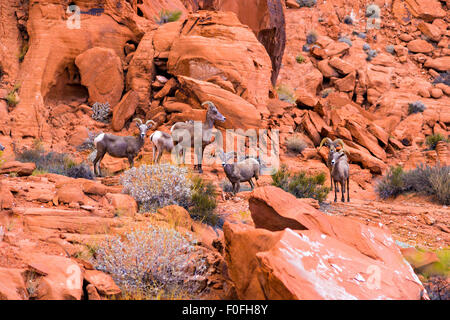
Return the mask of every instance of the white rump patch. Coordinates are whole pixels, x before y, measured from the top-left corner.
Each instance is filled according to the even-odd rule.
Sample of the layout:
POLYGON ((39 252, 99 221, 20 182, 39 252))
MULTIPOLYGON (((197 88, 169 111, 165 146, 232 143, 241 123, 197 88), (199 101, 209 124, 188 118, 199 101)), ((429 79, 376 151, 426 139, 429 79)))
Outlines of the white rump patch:
POLYGON ((155 138, 156 140, 158 139, 162 136, 162 132, 160 131, 156 131, 150 136, 150 140, 154 143, 155 143, 155 138))
POLYGON ((97 143, 103 139, 105 134, 106 133, 102 133, 98 135, 94 140, 94 145, 97 146, 97 143))

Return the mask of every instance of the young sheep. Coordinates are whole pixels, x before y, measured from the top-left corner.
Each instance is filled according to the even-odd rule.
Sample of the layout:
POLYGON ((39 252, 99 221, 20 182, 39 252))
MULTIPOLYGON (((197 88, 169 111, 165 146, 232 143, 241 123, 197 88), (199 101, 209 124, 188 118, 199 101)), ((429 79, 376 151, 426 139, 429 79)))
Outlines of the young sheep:
POLYGON ((117 158, 127 158, 130 164, 130 167, 133 167, 134 159, 138 154, 143 145, 147 130, 156 123, 150 119, 143 125, 142 119, 135 119, 137 127, 139 128, 140 132, 139 136, 117 136, 115 135, 102 133, 94 139, 94 143, 97 153, 95 160, 93 161, 94 167, 94 174, 98 176, 100 171, 100 163, 106 153, 117 158), (97 163, 98 165, 98 171, 97 168, 97 163))
POLYGON ((254 158, 248 158, 244 160, 230 164, 225 163, 229 160, 234 157, 234 152, 225 154, 220 150, 219 155, 222 161, 222 165, 225 173, 228 179, 231 183, 233 188, 233 195, 239 192, 241 182, 248 182, 253 190, 254 186, 252 178, 255 178, 257 184, 259 177, 261 167, 259 161, 254 158))
POLYGON ((171 135, 167 133, 160 131, 155 131, 154 133, 150 135, 150 139, 153 144, 153 163, 159 163, 162 155, 165 150, 169 152, 171 152, 174 146, 173 140, 171 135))
POLYGON ((348 159, 343 150, 333 153, 331 160, 331 174, 334 181, 335 187, 335 197, 334 202, 337 202, 337 191, 338 193, 337 186, 339 182, 342 189, 342 193, 341 201, 345 203, 345 199, 344 195, 346 191, 345 192, 345 187, 347 184, 347 201, 350 202, 349 189, 349 166, 348 159))
MULTIPOLYGON (((319 150, 325 145, 329 147, 329 152, 328 157, 326 163, 330 173, 330 178, 331 182, 330 190, 333 191, 333 178, 331 172, 332 169, 331 162, 333 154, 336 152, 338 147, 340 146, 343 151, 346 152, 345 149, 343 141, 340 139, 335 139, 334 141, 327 137, 323 139, 322 140, 318 150, 321 151, 319 150)), ((339 188, 337 191, 339 192, 339 188)))

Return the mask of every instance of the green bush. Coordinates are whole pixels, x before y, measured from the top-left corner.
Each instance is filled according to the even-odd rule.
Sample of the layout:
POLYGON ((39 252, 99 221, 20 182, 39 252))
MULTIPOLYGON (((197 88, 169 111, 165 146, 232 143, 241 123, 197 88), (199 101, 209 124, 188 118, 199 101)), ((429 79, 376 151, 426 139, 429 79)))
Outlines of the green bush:
POLYGON ((24 41, 24 42, 21 47, 21 49, 18 55, 17 54, 19 61, 20 62, 22 62, 23 61, 26 54, 29 48, 29 46, 28 41, 24 41))
POLYGON ((426 141, 426 143, 430 150, 435 150, 436 146, 437 146, 438 142, 443 141, 448 142, 449 140, 449 139, 444 137, 442 134, 438 133, 430 136, 427 136, 426 141))
POLYGON ((272 174, 272 185, 280 188, 294 195, 298 198, 312 198, 322 202, 325 200, 330 190, 329 188, 324 186, 326 178, 325 174, 321 173, 314 175, 308 175, 304 172, 300 172, 293 174, 289 172, 286 165, 282 165, 279 170, 272 174))
POLYGON ((439 166, 429 167, 431 166, 421 164, 414 169, 409 171, 404 171, 401 166, 391 167, 387 174, 377 185, 376 190, 380 197, 380 198, 385 199, 397 196, 401 194, 410 192, 432 196, 439 203, 445 205, 450 205, 450 166, 439 166))
POLYGON ((155 22, 160 25, 171 22, 174 22, 180 19, 181 15, 182 15, 182 11, 178 10, 170 10, 164 9, 159 12, 159 17, 155 17, 155 22))
POLYGON ((317 1, 318 0, 296 0, 296 1, 300 6, 301 7, 312 7, 316 5, 317 1))
POLYGON ((297 63, 301 64, 305 62, 306 60, 306 59, 303 55, 299 54, 296 58, 297 63))
POLYGON ((200 220, 213 226, 219 225, 222 221, 218 215, 213 212, 217 206, 216 194, 216 189, 213 183, 207 182, 199 176, 196 176, 191 179, 192 180, 192 184, 191 188, 192 192, 191 199, 191 204, 189 207, 189 212, 192 217, 200 220))

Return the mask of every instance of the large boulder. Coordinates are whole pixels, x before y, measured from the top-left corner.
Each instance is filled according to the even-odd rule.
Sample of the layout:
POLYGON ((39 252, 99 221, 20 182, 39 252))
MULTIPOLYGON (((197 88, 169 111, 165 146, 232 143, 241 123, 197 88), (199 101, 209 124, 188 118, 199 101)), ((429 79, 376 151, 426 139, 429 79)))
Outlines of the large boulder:
POLYGON ((285 15, 283 7, 282 0, 246 1, 226 0, 215 1, 214 9, 224 11, 230 11, 234 12, 242 23, 248 25, 255 34, 257 38, 263 45, 271 58, 272 64, 272 69, 271 80, 273 85, 275 85, 280 69, 286 43, 286 36, 285 15))
POLYGON ((306 202, 293 199, 282 190, 276 191, 273 186, 255 189, 250 198, 250 208, 256 229, 247 225, 225 223, 224 230, 226 259, 229 267, 229 273, 240 299, 416 299, 427 298, 426 291, 408 263, 404 260, 387 227, 377 228, 365 225, 353 219, 342 217, 329 216, 309 206, 306 202))
POLYGON ((81 78, 81 84, 88 88, 89 94, 89 101, 92 105, 97 102, 102 103, 108 102, 111 106, 115 106, 120 100, 124 87, 124 79, 121 60, 114 50, 100 47, 94 47, 82 53, 75 59, 75 63, 80 72, 81 78))
POLYGON ((134 114, 139 104, 139 94, 132 90, 125 94, 119 103, 114 107, 112 111, 113 115, 111 123, 113 130, 119 131, 123 128, 125 124, 134 114))
POLYGON ((217 12, 213 13, 201 11, 201 12, 189 15, 178 35, 173 42, 170 51, 167 64, 168 72, 176 76, 183 76, 206 82, 211 78, 218 77, 233 84, 236 94, 255 106, 260 111, 266 110, 271 84, 271 61, 266 51, 248 27, 242 25, 234 13, 230 12, 217 12))
POLYGON ((194 79, 189 77, 179 76, 178 78, 181 88, 193 96, 196 97, 199 102, 211 101, 216 105, 218 109, 227 119, 224 123, 217 123, 218 126, 226 128, 239 128, 243 129, 256 128, 260 128, 260 113, 255 106, 239 96, 228 91, 213 83, 194 79))

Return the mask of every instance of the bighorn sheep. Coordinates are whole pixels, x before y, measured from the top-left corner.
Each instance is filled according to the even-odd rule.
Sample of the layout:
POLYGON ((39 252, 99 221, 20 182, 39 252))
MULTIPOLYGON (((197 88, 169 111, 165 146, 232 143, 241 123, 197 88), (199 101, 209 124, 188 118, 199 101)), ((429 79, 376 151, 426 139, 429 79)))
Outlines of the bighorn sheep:
POLYGON ((338 147, 340 146, 345 153, 345 149, 343 141, 340 139, 335 139, 334 141, 327 137, 323 139, 322 140, 318 150, 321 151, 319 150, 325 145, 329 147, 329 152, 328 157, 326 163, 330 173, 331 186, 330 188, 332 192, 333 190, 333 177, 331 173, 332 169, 331 161, 332 159, 333 154, 336 152, 338 147))
POLYGON ((337 202, 337 191, 338 193, 337 186, 339 182, 342 189, 342 193, 341 201, 345 203, 345 196, 344 198, 345 190, 346 185, 347 187, 347 201, 350 202, 349 189, 349 166, 348 159, 343 150, 332 153, 331 164, 331 175, 334 181, 335 187, 335 197, 334 202, 337 202))
POLYGON ((155 131, 154 133, 150 135, 150 139, 153 144, 153 163, 159 163, 164 150, 171 152, 174 146, 173 140, 171 135, 167 133, 160 131, 155 131))
POLYGON ((213 102, 209 101, 205 101, 201 106, 208 105, 206 120, 201 127, 201 132, 194 133, 195 124, 193 121, 181 122, 177 122, 172 126, 171 131, 173 135, 178 131, 180 135, 175 143, 175 150, 178 157, 183 152, 183 163, 185 155, 184 149, 186 141, 182 144, 183 140, 183 131, 189 133, 191 138, 190 146, 194 146, 194 150, 197 155, 198 164, 193 166, 195 170, 198 166, 198 171, 202 174, 202 163, 203 153, 206 146, 212 143, 212 130, 214 126, 214 122, 217 121, 223 122, 227 120, 217 109, 213 102))
POLYGON ((94 173, 98 176, 99 174, 101 161, 106 153, 117 158, 127 158, 130 164, 130 167, 133 167, 134 159, 138 154, 143 145, 147 130, 156 123, 150 119, 144 124, 140 118, 135 118, 136 124, 140 131, 140 135, 136 137, 132 136, 117 136, 115 135, 102 133, 94 139, 94 143, 97 153, 95 160, 93 161, 94 167, 94 173), (98 172, 97 169, 97 162, 98 164, 98 172))
POLYGON ((230 164, 226 164, 228 160, 234 157, 235 152, 231 152, 226 154, 220 149, 219 155, 222 161, 222 165, 225 173, 228 179, 231 183, 233 188, 232 187, 234 195, 239 192, 241 182, 248 182, 253 190, 254 186, 252 178, 256 179, 256 185, 259 178, 260 170, 261 166, 258 160, 254 158, 248 158, 244 160, 230 164))

